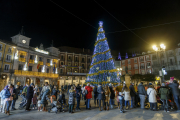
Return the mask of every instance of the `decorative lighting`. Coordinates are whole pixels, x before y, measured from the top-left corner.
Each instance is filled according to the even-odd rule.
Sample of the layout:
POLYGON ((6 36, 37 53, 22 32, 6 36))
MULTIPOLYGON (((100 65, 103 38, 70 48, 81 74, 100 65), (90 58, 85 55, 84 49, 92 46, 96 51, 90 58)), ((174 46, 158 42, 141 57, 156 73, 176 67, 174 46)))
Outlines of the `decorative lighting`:
POLYGON ((50 65, 53 66, 53 60, 51 58, 50 65))
POLYGON ((15 55, 14 59, 18 59, 18 49, 15 54, 15 55))
POLYGON ((56 73, 55 71, 56 75, 58 73, 58 69, 56 67, 56 73))
POLYGON ((2 77, 5 78, 5 76, 2 77))
POLYGON ((42 69, 42 72, 45 72, 45 64, 42 69))
POLYGON ((27 62, 26 62, 23 68, 24 71, 28 70, 27 69, 27 62))
POLYGON ((162 44, 159 46, 163 49, 167 48, 166 47, 164 44, 162 44))
POLYGON ((121 69, 117 68, 118 71, 121 69))
POLYGON ((49 52, 36 48, 35 47, 35 51, 46 54, 49 54, 49 52))
POLYGON ((33 62, 38 63, 37 59, 37 55, 36 54, 35 61, 33 62))

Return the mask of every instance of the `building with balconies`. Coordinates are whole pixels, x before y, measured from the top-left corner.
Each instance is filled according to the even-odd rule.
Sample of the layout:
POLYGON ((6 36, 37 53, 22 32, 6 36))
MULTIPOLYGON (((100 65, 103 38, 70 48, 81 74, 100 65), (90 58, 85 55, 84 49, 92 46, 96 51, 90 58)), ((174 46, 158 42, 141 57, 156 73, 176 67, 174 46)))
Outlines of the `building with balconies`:
POLYGON ((81 85, 85 82, 87 73, 89 72, 89 70, 92 58, 92 54, 89 49, 83 49, 70 47, 64 46, 60 47, 59 46, 60 53, 60 57, 59 55, 60 61, 60 74, 59 72, 60 79, 60 83, 61 85, 74 84, 81 84, 81 85))

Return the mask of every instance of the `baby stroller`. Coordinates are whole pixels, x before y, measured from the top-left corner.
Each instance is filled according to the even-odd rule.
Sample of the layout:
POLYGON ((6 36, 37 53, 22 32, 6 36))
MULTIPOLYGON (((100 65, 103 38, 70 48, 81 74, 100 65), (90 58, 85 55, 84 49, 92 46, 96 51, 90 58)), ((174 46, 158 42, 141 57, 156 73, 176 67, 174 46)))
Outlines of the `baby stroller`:
POLYGON ((17 108, 20 110, 24 109, 25 105, 26 107, 27 101, 28 100, 24 97, 25 96, 21 94, 20 97, 22 98, 22 102, 21 100, 19 107, 17 108))
POLYGON ((145 100, 145 106, 146 108, 150 108, 148 97, 146 97, 145 100))
POLYGON ((56 113, 56 115, 58 111, 61 112, 62 110, 62 108, 58 101, 57 102, 56 97, 57 96, 53 95, 51 97, 51 105, 49 110, 47 111, 50 113, 52 111, 56 113))

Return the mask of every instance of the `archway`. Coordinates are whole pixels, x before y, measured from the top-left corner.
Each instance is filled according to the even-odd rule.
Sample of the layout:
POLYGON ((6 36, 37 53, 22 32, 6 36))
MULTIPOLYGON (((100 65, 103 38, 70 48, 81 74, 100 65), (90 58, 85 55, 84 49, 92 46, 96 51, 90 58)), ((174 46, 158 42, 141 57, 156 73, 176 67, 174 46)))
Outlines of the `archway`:
POLYGON ((31 83, 31 79, 28 77, 26 77, 26 84, 30 85, 31 83))

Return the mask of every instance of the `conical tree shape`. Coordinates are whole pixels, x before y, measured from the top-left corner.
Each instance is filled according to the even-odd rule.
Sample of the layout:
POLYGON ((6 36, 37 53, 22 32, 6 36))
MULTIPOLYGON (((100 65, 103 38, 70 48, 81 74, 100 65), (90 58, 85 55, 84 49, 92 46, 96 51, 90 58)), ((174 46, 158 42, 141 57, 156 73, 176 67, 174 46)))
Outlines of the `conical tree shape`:
POLYGON ((121 79, 117 78, 117 70, 114 65, 114 63, 109 47, 107 40, 107 38, 105 36, 105 31, 103 29, 103 23, 104 22, 100 21, 97 35, 97 39, 95 43, 94 54, 93 52, 92 60, 89 72, 89 74, 87 74, 87 78, 86 82, 105 82, 109 81, 112 82, 120 82, 120 80, 121 79))

